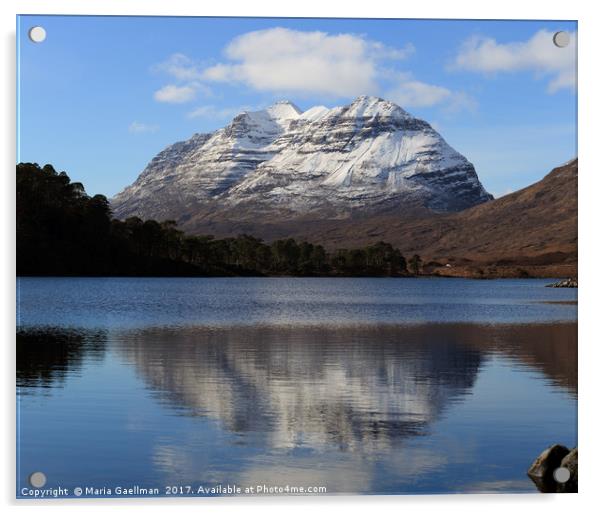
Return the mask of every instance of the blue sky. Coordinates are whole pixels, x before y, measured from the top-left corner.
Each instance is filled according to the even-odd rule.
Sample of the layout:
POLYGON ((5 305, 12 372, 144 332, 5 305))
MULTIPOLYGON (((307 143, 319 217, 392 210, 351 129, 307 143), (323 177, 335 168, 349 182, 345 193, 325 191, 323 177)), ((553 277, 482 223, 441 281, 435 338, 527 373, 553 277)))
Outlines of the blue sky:
POLYGON ((262 108, 280 99, 293 100, 302 110, 318 104, 329 106, 344 105, 360 94, 373 94, 396 102, 411 113, 430 122, 452 146, 472 161, 485 187, 497 197, 535 182, 552 168, 576 156, 576 22, 406 20, 110 17, 24 16, 18 19, 19 113, 18 161, 51 163, 85 185, 88 193, 112 196, 131 183, 154 155, 171 143, 226 125, 239 110, 262 108), (36 24, 45 27, 48 39, 38 45, 29 41, 27 31, 36 24), (552 35, 561 29, 573 35, 568 48, 558 48, 552 44, 552 35))

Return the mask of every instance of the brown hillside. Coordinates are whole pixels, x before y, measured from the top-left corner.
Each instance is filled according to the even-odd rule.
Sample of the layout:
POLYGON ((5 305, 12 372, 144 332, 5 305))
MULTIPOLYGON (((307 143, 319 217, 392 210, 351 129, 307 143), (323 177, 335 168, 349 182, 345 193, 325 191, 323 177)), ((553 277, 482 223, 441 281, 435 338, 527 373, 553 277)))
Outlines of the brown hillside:
MULTIPOLYGON (((565 165, 555 169, 537 183, 509 195, 451 215, 436 215, 428 218, 400 221, 392 217, 373 218, 354 225, 354 241, 359 245, 382 239, 396 245, 407 254, 416 253, 422 256, 424 261, 438 261, 443 264, 454 263, 462 268, 466 267, 485 266, 485 273, 493 267, 500 269, 523 267, 527 272, 553 276, 576 275, 577 253, 577 186, 578 164, 576 159, 565 165)), ((348 233, 331 230, 323 242, 340 244, 348 233)), ((454 274, 449 268, 445 274, 454 274)))
POLYGON ((577 186, 578 164, 576 159, 553 170, 540 181, 521 190, 457 213, 447 214, 435 214, 430 211, 411 208, 379 215, 357 215, 340 219, 320 220, 265 220, 251 214, 234 220, 225 213, 217 211, 211 216, 191 218, 183 223, 184 229, 196 233, 209 233, 221 237, 247 233, 268 240, 290 237, 322 244, 329 248, 350 248, 363 246, 383 240, 395 244, 407 257, 417 252, 422 258, 426 272, 456 276, 540 276, 561 277, 577 275, 577 186))

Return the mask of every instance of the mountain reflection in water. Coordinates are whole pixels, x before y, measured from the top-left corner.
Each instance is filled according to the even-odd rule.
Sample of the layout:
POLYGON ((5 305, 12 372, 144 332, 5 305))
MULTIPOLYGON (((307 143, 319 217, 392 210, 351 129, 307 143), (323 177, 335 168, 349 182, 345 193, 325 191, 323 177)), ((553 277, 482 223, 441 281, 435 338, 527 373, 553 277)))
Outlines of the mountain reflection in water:
POLYGON ((333 443, 343 448, 362 446, 387 447, 409 436, 426 434, 429 425, 447 407, 470 393, 482 362, 491 354, 498 353, 546 373, 552 381, 576 393, 576 325, 567 324, 528 326, 489 326, 444 324, 397 327, 283 328, 268 327, 217 329, 151 329, 130 331, 117 338, 119 353, 135 366, 138 373, 163 402, 188 414, 213 418, 232 432, 260 432, 272 447, 290 447, 300 444, 316 447, 333 443))
POLYGON ((525 471, 533 457, 554 438, 570 445, 576 443, 575 411, 577 388, 577 323, 509 324, 494 325, 443 323, 425 325, 198 327, 86 330, 39 327, 19 331, 17 369, 21 412, 20 453, 23 481, 32 469, 45 469, 58 485, 75 487, 85 476, 86 483, 107 486, 113 485, 219 482, 326 485, 329 492, 534 491, 525 471), (35 400, 39 392, 45 395, 43 403, 35 400))

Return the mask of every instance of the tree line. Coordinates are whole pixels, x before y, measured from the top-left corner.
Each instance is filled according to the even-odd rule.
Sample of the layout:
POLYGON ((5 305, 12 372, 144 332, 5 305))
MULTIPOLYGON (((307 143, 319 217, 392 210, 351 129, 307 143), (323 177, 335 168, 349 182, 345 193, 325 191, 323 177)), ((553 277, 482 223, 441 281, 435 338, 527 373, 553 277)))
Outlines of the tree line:
MULTIPOLYGON (((17 165, 17 274, 22 275, 70 276, 83 275, 112 276, 254 276, 277 275, 314 276, 403 276, 408 274, 408 264, 399 250, 384 241, 362 248, 327 251, 323 246, 289 238, 268 243, 249 235, 219 239, 209 236, 189 235, 178 229, 176 222, 170 220, 161 222, 131 217, 123 221, 113 218, 109 202, 104 195, 89 196, 81 183, 71 181, 65 172, 57 173, 51 165, 23 163, 17 165)), ((409 262, 411 272, 418 274, 421 259, 415 254, 409 262)))

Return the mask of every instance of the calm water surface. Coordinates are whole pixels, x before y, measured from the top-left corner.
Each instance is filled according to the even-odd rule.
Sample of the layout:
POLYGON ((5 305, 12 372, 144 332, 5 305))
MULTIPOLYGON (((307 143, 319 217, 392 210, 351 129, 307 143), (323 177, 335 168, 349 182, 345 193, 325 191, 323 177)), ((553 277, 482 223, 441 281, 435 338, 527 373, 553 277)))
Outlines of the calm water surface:
POLYGON ((18 281, 19 296, 17 361, 18 409, 18 495, 33 471, 44 471, 50 487, 156 487, 163 495, 167 486, 213 487, 219 484, 240 486, 325 486, 328 493, 536 492, 525 472, 534 457, 553 442, 576 446, 577 372, 576 289, 545 289, 546 280, 359 279, 239 278, 217 279, 159 279, 23 278, 18 281))

